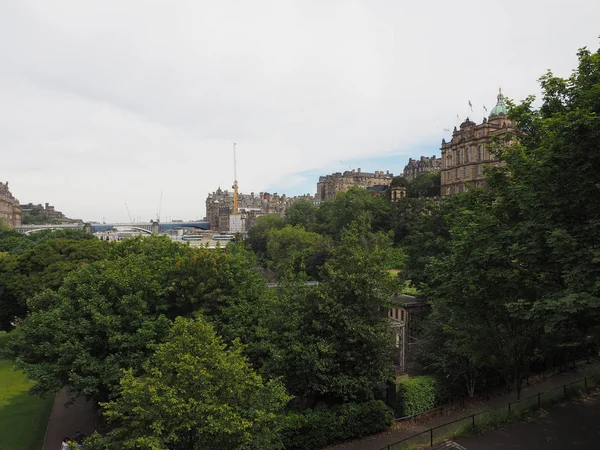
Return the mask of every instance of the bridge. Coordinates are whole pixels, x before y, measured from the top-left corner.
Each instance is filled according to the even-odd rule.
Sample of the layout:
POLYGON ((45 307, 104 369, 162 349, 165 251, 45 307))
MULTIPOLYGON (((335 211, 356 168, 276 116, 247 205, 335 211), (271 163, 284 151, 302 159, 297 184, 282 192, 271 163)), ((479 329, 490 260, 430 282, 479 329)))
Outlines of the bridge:
POLYGON ((122 223, 101 223, 60 224, 58 225, 49 224, 45 225, 22 225, 14 229, 27 234, 44 230, 77 229, 82 229, 91 233, 96 233, 111 230, 115 228, 127 228, 152 234, 164 233, 170 230, 179 229, 191 229, 210 230, 210 223, 207 221, 181 222, 167 222, 163 223, 156 221, 148 222, 122 223))

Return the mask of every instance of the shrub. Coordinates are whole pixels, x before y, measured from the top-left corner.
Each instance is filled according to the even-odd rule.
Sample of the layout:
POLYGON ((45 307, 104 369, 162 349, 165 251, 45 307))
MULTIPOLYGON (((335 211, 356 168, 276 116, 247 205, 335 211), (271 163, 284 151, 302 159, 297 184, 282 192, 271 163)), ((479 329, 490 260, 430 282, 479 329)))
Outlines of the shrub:
POLYGON ((287 450, 310 450, 322 448, 330 444, 356 438, 386 430, 391 425, 393 418, 393 411, 380 400, 372 400, 365 403, 351 403, 340 405, 330 409, 312 410, 289 413, 287 417, 283 432, 283 439, 287 450))
POLYGON ((401 416, 410 416, 419 414, 435 407, 437 402, 436 396, 437 390, 437 384, 435 378, 430 376, 419 376, 401 381, 398 386, 398 395, 400 402, 400 412, 401 416))

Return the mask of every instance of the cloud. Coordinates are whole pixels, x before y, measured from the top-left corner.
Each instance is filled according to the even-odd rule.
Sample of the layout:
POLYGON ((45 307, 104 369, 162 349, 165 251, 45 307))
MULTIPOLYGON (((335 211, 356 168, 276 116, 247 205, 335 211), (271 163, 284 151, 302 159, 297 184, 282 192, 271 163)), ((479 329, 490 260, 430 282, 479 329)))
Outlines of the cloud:
POLYGON ((219 186, 227 189, 233 181, 232 141, 238 144, 238 179, 243 192, 267 190, 303 194, 311 185, 310 174, 340 170, 339 160, 360 162, 365 170, 401 171, 407 158, 436 153, 445 128, 453 128, 457 114, 483 116, 482 105, 492 108, 498 86, 509 96, 518 100, 538 91, 536 80, 548 67, 565 76, 576 65, 575 49, 586 45, 596 49, 600 8, 597 2, 573 0, 566 9, 561 3, 540 1, 492 3, 431 1, 414 4, 392 1, 191 1, 44 1, 14 0, 0 3, 0 145, 0 179, 8 179, 14 194, 24 202, 51 202, 68 215, 89 220, 126 220, 125 201, 135 217, 155 217, 163 190, 163 216, 192 219, 203 216, 205 195, 219 186), (394 167, 368 167, 383 162, 394 167), (475 113, 469 111, 468 100, 472 100, 475 113))

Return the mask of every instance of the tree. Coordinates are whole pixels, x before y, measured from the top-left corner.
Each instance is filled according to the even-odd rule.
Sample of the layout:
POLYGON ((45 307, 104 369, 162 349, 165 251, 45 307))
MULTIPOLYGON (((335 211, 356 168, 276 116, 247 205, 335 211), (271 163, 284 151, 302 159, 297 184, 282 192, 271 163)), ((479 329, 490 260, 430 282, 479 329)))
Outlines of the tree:
POLYGON ((266 258, 267 244, 268 234, 271 229, 281 229, 285 225, 283 220, 278 215, 265 215, 257 218, 254 225, 248 232, 248 242, 256 254, 261 258, 266 258))
POLYGON ((331 243, 329 239, 316 233, 307 231, 301 226, 294 226, 288 225, 281 229, 271 229, 268 234, 267 247, 267 251, 268 257, 273 268, 279 277, 293 277, 305 274, 312 278, 317 278, 319 269, 325 262, 329 256, 331 243))
POLYGON ((24 318, 27 313, 27 299, 46 289, 58 290, 67 275, 89 263, 104 259, 108 253, 108 243, 96 239, 84 240, 60 238, 41 240, 31 248, 25 250, 20 254, 11 254, 0 262, 0 329, 11 329, 10 323, 16 318, 24 318))
POLYGON ((391 377, 391 340, 384 321, 380 314, 381 309, 389 300, 393 287, 393 280, 384 270, 386 254, 375 239, 364 240, 355 226, 342 234, 340 242, 333 249, 332 256, 323 267, 322 281, 316 286, 307 286, 294 282, 284 285, 278 289, 269 314, 263 318, 263 335, 255 337, 248 347, 259 347, 265 356, 261 363, 261 372, 270 378, 282 377, 289 391, 296 396, 298 407, 312 408, 321 401, 331 405, 347 402, 362 402, 372 399, 374 389, 386 383, 391 377))
POLYGON ((117 400, 103 404, 104 414, 115 427, 104 440, 108 448, 168 448, 173 450, 214 449, 276 449, 283 448, 279 433, 283 408, 290 398, 281 384, 275 381, 265 382, 252 369, 243 356, 239 344, 227 349, 210 325, 201 318, 193 319, 177 318, 165 342, 157 346, 156 351, 144 365, 144 373, 138 376, 128 369, 121 381, 121 396, 117 400))
POLYGON ((191 250, 166 238, 130 239, 118 244, 114 259, 91 263, 68 275, 57 291, 45 290, 28 301, 29 313, 20 326, 20 331, 9 346, 20 367, 38 382, 33 389, 40 393, 52 393, 67 385, 72 395, 84 395, 103 402, 113 395, 117 395, 121 370, 131 368, 137 374, 150 351, 148 346, 161 342, 165 337, 171 322, 166 314, 172 309, 175 302, 173 281, 176 277, 179 254, 191 250))
POLYGON ((312 231, 316 221, 316 212, 318 208, 311 201, 304 199, 299 199, 286 209, 285 216, 285 223, 294 226, 301 226, 308 231, 312 231))
POLYGON ((432 198, 440 197, 441 183, 441 172, 426 172, 418 175, 407 185, 407 192, 408 196, 414 198, 421 198, 425 197, 432 198))
POLYGON ((389 219, 390 203, 386 198, 368 190, 352 187, 346 192, 339 192, 335 199, 323 202, 317 210, 315 230, 320 233, 329 235, 335 238, 339 238, 345 228, 354 223, 359 224, 364 232, 388 231, 389 227, 389 219))

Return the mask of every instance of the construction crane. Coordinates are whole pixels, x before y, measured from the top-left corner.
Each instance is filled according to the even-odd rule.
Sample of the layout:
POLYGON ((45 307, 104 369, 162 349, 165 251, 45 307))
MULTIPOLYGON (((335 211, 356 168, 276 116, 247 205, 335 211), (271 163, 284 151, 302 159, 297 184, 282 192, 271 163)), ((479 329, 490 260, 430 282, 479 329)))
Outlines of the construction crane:
POLYGON ((133 222, 130 212, 127 202, 125 202, 125 204, 127 211, 129 217, 130 223, 134 223, 133 222))
POLYGON ((234 192, 233 205, 233 210, 232 214, 235 215, 238 213, 238 188, 237 175, 236 154, 236 144, 234 141, 233 145, 234 167, 234 183, 232 187, 234 192))

